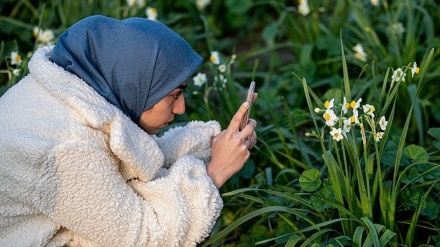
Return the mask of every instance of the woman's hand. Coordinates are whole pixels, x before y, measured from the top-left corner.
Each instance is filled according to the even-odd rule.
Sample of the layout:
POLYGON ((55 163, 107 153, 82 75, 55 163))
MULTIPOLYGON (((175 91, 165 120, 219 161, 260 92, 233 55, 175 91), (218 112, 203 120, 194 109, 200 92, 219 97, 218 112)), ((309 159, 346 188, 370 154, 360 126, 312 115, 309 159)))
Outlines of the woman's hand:
POLYGON ((212 152, 211 161, 208 166, 207 169, 208 174, 214 182, 217 188, 219 188, 231 177, 241 169, 249 157, 250 153, 249 149, 255 145, 257 138, 256 134, 254 130, 257 124, 255 120, 251 119, 243 130, 239 132, 239 128, 241 120, 246 113, 250 105, 246 102, 241 105, 241 106, 232 119, 227 129, 223 131, 212 139, 212 152))

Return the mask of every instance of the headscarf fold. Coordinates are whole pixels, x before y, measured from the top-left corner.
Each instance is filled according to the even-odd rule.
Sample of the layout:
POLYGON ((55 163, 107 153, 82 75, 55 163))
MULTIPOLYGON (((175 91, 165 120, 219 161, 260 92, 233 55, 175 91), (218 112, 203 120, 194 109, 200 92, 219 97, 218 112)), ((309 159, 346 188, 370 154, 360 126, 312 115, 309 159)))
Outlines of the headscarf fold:
POLYGON ((102 16, 90 16, 69 27, 59 38, 52 52, 52 61, 72 73, 77 75, 107 100, 125 113, 137 124, 142 113, 150 108, 165 96, 187 80, 200 66, 202 59, 183 38, 166 26, 159 22, 137 17, 120 20, 102 16))

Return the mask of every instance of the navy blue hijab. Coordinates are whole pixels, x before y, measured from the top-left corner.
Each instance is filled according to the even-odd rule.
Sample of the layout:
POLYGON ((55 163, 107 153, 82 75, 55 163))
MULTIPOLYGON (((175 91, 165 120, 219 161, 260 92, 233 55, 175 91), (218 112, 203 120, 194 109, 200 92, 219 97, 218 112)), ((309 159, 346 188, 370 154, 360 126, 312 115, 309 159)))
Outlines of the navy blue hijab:
POLYGON ((59 38, 52 52, 52 61, 65 69, 81 78, 107 100, 125 113, 137 124, 142 113, 150 108, 160 100, 187 80, 200 66, 202 59, 183 38, 166 26, 159 22, 137 17, 120 20, 102 16, 90 16, 69 27, 59 38))

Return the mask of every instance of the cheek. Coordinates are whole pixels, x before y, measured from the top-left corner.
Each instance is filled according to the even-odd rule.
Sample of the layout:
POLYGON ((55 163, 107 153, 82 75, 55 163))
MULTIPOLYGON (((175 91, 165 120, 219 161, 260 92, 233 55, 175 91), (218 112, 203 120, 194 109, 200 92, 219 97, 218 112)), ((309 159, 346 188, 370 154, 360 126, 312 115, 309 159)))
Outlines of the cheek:
POLYGON ((161 121, 163 124, 163 120, 167 120, 169 119, 171 114, 172 114, 173 108, 174 103, 166 103, 168 104, 163 104, 156 108, 154 114, 155 118, 157 121, 161 121))

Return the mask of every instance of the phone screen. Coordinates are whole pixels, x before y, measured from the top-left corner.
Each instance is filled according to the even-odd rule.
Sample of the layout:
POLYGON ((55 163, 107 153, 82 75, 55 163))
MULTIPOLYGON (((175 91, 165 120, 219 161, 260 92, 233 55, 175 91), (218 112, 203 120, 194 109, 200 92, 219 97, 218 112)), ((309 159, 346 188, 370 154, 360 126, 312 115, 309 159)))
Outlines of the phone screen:
POLYGON ((249 104, 249 107, 243 118, 241 123, 240 126, 239 130, 241 130, 247 125, 249 118, 253 102, 253 96, 255 89, 255 83, 256 82, 252 81, 249 87, 247 94, 246 102, 250 103, 249 104))

